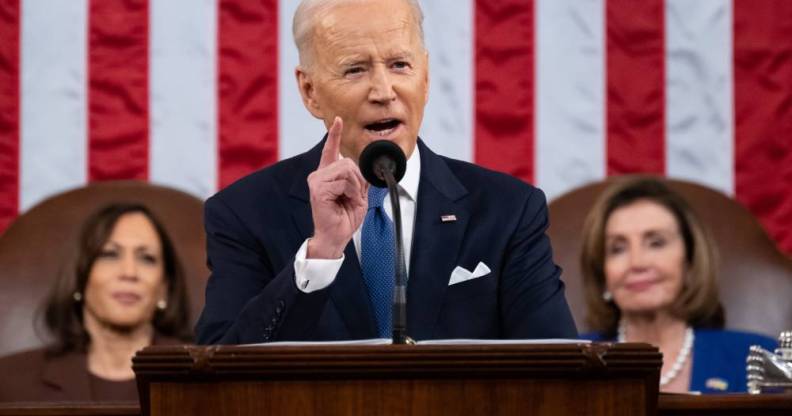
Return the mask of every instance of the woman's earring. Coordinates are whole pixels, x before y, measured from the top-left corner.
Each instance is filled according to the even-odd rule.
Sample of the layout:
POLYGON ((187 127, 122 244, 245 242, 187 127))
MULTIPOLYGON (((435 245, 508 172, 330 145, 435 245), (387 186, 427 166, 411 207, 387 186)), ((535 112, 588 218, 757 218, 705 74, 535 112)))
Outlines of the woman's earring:
POLYGON ((82 300, 82 295, 80 292, 76 291, 75 291, 72 296, 75 302, 81 302, 82 300))
POLYGON ((161 310, 165 310, 167 308, 167 304, 166 300, 162 299, 158 301, 157 301, 156 305, 157 309, 161 310))
POLYGON ((613 296, 611 292, 607 290, 605 290, 602 295, 602 299, 606 302, 610 302, 613 300, 613 296))

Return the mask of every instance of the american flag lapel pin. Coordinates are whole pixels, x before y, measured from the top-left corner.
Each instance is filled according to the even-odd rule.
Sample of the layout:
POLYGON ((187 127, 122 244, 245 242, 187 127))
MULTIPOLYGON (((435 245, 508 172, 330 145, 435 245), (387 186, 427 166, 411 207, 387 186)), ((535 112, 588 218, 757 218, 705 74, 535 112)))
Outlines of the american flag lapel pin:
POLYGON ((441 215, 441 222, 445 223, 448 222, 453 222, 457 220, 456 216, 452 214, 447 214, 445 215, 441 215))

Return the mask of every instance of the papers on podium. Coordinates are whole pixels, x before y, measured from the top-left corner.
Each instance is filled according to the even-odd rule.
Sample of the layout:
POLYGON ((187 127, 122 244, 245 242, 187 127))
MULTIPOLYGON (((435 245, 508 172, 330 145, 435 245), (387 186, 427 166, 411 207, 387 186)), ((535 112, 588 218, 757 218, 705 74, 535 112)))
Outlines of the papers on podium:
MULTIPOLYGON (((590 340, 570 339, 440 339, 436 340, 415 341, 417 345, 511 345, 540 344, 589 344, 590 340)), ((244 346, 271 346, 275 347, 282 346, 352 346, 359 345, 363 346, 380 345, 391 345, 393 341, 389 338, 374 338, 372 339, 349 340, 333 341, 284 341, 267 343, 247 344, 244 346)))

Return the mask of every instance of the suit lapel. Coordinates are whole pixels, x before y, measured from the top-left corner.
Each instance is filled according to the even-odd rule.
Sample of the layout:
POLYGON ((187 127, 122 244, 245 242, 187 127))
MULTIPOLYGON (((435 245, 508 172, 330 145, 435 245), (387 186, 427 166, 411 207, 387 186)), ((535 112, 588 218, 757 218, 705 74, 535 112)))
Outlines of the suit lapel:
POLYGON ((301 237, 300 242, 313 235, 313 226, 310 205, 310 195, 307 180, 308 175, 317 168, 321 154, 321 150, 324 144, 324 139, 319 144, 299 157, 293 172, 293 180, 289 189, 290 203, 290 209, 294 223, 301 237))
POLYGON ((421 172, 411 258, 410 274, 408 284, 408 334, 417 339, 432 338, 433 330, 440 311, 451 272, 457 264, 459 251, 470 217, 469 201, 465 198, 467 191, 448 167, 445 161, 426 147, 420 140, 421 172), (456 221, 443 222, 440 218, 446 215, 455 215, 456 221))
POLYGON ((63 392, 63 396, 75 400, 87 401, 91 399, 90 384, 87 375, 87 361, 85 353, 67 353, 67 354, 46 360, 41 376, 43 383, 57 387, 63 392))
POLYGON ((363 278, 358 257, 355 250, 354 243, 350 241, 345 250, 345 258, 331 292, 331 298, 346 324, 351 339, 360 339, 376 337, 377 333, 376 322, 371 307, 367 288, 363 278))
MULTIPOLYGON (((355 250, 354 244, 351 240, 345 249, 345 259, 339 272, 331 286, 331 299, 339 313, 348 331, 350 339, 370 338, 376 336, 376 324, 370 306, 368 294, 355 250)), ((313 227, 310 203, 310 195, 307 183, 307 176, 318 167, 321 151, 324 145, 324 139, 316 146, 307 152, 298 167, 299 171, 294 176, 294 180, 290 189, 290 204, 293 220, 303 241, 313 235, 313 227)))

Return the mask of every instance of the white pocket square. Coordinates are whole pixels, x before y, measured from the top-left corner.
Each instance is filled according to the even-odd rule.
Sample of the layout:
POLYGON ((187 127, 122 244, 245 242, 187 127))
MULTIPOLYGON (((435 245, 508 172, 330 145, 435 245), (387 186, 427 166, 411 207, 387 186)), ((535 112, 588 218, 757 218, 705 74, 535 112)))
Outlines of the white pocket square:
POLYGON ((464 268, 459 265, 452 271, 449 282, 449 286, 452 285, 470 280, 488 275, 491 271, 487 265, 480 261, 473 272, 471 272, 464 268))

